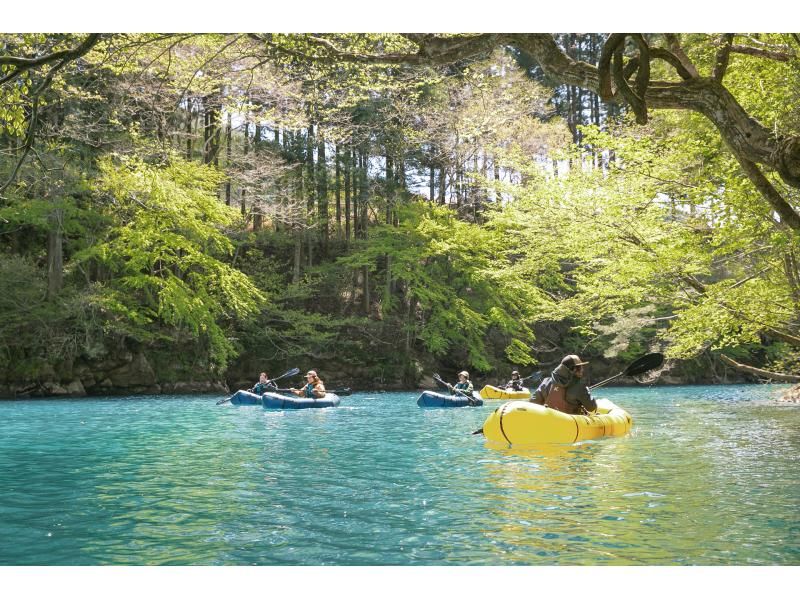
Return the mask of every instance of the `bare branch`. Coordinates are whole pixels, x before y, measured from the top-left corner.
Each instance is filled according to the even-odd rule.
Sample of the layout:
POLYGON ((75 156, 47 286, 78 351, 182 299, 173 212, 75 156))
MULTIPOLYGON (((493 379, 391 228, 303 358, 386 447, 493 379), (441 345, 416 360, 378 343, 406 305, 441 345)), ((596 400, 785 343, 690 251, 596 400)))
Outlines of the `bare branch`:
MULTIPOLYGON (((309 57, 318 59, 335 58, 370 64, 448 64, 468 56, 474 56, 488 52, 504 41, 508 36, 501 34, 480 34, 448 37, 426 36, 410 34, 411 39, 419 48, 418 53, 367 54, 351 52, 338 47, 331 41, 325 38, 314 36, 306 36, 309 40, 319 47, 332 53, 332 55, 309 57)), ((303 54, 292 50, 294 55, 303 54)), ((285 52, 286 48, 275 48, 285 52)))
POLYGON ((59 51, 37 58, 29 58, 10 56, 0 56, 0 65, 10 65, 16 67, 13 71, 0 80, 0 85, 4 84, 15 79, 25 72, 47 64, 61 62, 61 66, 86 54, 99 40, 101 34, 90 34, 83 42, 73 49, 59 51))
POLYGON ((730 50, 731 52, 765 58, 782 62, 787 62, 797 58, 797 54, 787 47, 784 51, 772 49, 773 50, 742 45, 731 45, 730 50))
POLYGON ((721 82, 724 76, 728 66, 733 38, 733 33, 725 33, 722 37, 720 47, 717 52, 712 76, 716 81, 721 82))
POLYGON ((677 35, 673 33, 664 34, 672 53, 680 62, 692 78, 698 78, 699 76, 697 69, 685 53, 680 45, 677 35))
POLYGON ((685 80, 690 80, 693 76, 685 67, 681 61, 674 54, 667 50, 662 48, 653 47, 649 50, 652 57, 664 60, 674 67, 681 78, 685 80))

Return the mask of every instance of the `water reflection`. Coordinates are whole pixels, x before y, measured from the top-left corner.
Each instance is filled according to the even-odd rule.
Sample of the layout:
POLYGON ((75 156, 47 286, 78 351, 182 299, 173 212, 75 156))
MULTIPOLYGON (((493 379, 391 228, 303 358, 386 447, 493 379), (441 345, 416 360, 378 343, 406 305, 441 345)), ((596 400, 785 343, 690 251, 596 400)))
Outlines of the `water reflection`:
POLYGON ((340 408, 306 413, 266 412, 262 409, 213 406, 216 399, 188 398, 0 403, 0 536, 15 542, 0 542, 0 564, 295 564, 398 565, 421 564, 800 564, 800 527, 798 517, 800 410, 765 404, 755 386, 752 400, 737 390, 692 388, 647 391, 609 389, 610 398, 630 411, 636 423, 631 435, 576 444, 518 448, 490 448, 470 432, 478 427, 493 407, 464 410, 421 410, 415 404, 416 393, 387 393, 378 397, 352 396, 340 408))

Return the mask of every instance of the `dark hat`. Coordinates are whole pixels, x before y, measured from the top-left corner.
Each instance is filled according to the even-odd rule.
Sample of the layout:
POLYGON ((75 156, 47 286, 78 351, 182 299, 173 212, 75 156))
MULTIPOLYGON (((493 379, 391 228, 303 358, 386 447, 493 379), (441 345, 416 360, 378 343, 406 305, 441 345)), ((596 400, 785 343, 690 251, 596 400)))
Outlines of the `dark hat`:
POLYGON ((568 369, 573 370, 577 367, 588 364, 590 362, 585 362, 581 360, 579 356, 572 354, 574 355, 567 355, 562 359, 561 364, 567 367, 568 369))

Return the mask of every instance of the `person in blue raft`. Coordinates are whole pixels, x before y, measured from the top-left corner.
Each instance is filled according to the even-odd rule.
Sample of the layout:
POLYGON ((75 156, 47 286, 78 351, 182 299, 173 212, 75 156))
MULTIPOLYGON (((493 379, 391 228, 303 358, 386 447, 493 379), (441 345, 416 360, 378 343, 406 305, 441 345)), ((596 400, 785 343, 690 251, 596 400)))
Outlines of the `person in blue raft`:
POLYGON ((469 374, 466 370, 458 373, 458 382, 454 385, 446 382, 439 377, 438 374, 433 374, 433 379, 439 387, 448 389, 449 395, 436 392, 427 391, 423 391, 417 400, 417 404, 422 407, 452 407, 479 406, 483 404, 483 400, 478 397, 473 396, 473 385, 469 379, 469 374))
POLYGON ((266 392, 277 390, 277 387, 274 382, 268 378, 267 372, 261 372, 259 377, 259 381, 247 392, 255 393, 253 394, 261 395, 266 392))
POLYGON ((259 380, 252 388, 245 390, 243 389, 238 391, 233 395, 227 399, 223 399, 216 404, 220 405, 229 401, 235 405, 258 405, 262 404, 262 398, 265 393, 277 390, 277 386, 273 381, 269 379, 266 372, 260 372, 259 380))
POLYGON ((454 385, 449 385, 451 394, 461 394, 455 391, 462 391, 466 396, 471 397, 474 389, 472 383, 469 379, 469 373, 466 371, 462 371, 458 373, 458 382, 454 385))
POLYGON ((291 388, 290 391, 298 396, 315 399, 326 397, 326 390, 323 382, 314 370, 309 370, 306 376, 307 383, 300 389, 291 388))

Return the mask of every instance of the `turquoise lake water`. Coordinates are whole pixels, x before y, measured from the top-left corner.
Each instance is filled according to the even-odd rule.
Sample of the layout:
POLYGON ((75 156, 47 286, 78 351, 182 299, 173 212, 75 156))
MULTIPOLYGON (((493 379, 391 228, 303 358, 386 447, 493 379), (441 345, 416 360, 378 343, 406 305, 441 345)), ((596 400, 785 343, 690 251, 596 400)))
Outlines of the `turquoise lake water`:
POLYGON ((779 386, 678 387, 604 388, 596 393, 627 409, 635 419, 632 433, 626 437, 522 451, 487 447, 482 436, 470 435, 501 402, 489 401, 480 408, 422 409, 416 405, 417 392, 359 393, 343 398, 340 408, 272 413, 259 407, 216 406, 217 396, 140 397, 0 402, 0 565, 614 565, 800 565, 800 407, 776 404, 779 386))

